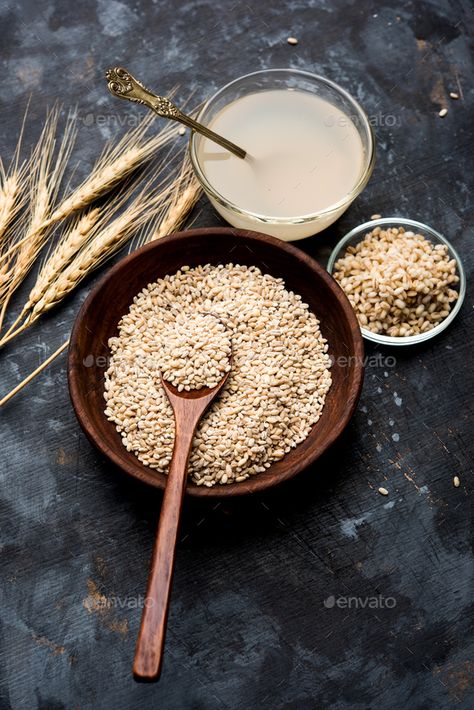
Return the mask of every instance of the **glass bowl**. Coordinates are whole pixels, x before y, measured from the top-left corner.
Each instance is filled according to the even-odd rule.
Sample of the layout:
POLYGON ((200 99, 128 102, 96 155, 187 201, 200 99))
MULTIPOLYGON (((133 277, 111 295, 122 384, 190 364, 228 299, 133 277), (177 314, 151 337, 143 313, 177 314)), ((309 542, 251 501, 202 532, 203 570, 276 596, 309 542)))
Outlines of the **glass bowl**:
POLYGON ((425 341, 434 337, 446 329, 456 316, 461 308, 466 293, 466 278, 462 263, 458 254, 446 238, 430 227, 420 222, 404 218, 393 217, 377 219, 366 222, 355 228, 340 240, 331 253, 327 266, 327 270, 332 276, 335 263, 348 246, 356 244, 362 240, 366 234, 378 226, 382 228, 398 227, 402 226, 407 231, 411 231, 420 234, 433 243, 447 245, 450 259, 455 259, 457 267, 457 273, 459 280, 457 287, 459 295, 448 316, 432 329, 420 334, 409 336, 391 336, 374 333, 361 326, 361 332, 365 339, 379 344, 397 346, 411 345, 425 341))
POLYGON ((324 229, 338 219, 360 193, 368 182, 373 169, 375 158, 374 135, 367 116, 359 104, 349 93, 332 81, 309 72, 291 69, 273 69, 255 72, 241 77, 226 85, 210 98, 199 113, 197 120, 205 125, 209 125, 222 108, 237 99, 250 94, 278 89, 298 90, 314 94, 329 102, 344 113, 356 128, 362 143, 364 154, 362 171, 357 182, 349 193, 337 203, 329 205, 323 210, 312 214, 296 215, 290 218, 254 213, 226 199, 208 180, 198 157, 198 148, 203 137, 193 132, 190 139, 190 155, 194 171, 206 194, 217 211, 233 226, 274 235, 286 241, 297 240, 314 234, 324 229))

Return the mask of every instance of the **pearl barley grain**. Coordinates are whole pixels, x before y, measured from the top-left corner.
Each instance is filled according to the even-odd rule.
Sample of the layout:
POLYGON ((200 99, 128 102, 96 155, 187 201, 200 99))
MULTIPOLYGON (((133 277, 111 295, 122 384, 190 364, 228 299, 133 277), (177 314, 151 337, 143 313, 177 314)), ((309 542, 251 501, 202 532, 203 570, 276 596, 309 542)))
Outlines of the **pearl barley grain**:
POLYGON ((109 340, 111 359, 105 378, 106 415, 115 425, 127 450, 134 453, 142 463, 167 474, 174 441, 174 415, 161 383, 160 373, 163 368, 183 386, 210 382, 209 377, 218 377, 228 364, 228 337, 232 346, 232 368, 220 395, 200 422, 194 438, 188 473, 197 485, 211 486, 240 482, 265 470, 304 440, 320 417, 331 382, 329 347, 320 330, 319 321, 299 295, 286 289, 283 280, 263 273, 257 268, 230 264, 215 266, 207 265, 194 268, 184 266, 176 273, 150 284, 135 297, 128 313, 123 316, 118 327, 118 336, 109 340), (213 319, 210 328, 217 328, 217 365, 208 364, 208 353, 200 358, 198 352, 211 340, 201 327, 203 317, 213 319), (181 331, 190 318, 201 329, 191 346, 181 331), (174 347, 178 348, 179 362, 170 367, 174 347), (193 361, 192 371, 187 372, 186 363, 190 357, 193 361), (225 327, 225 333, 216 326, 220 321, 225 327))
POLYGON ((175 321, 164 329, 160 337, 161 356, 160 368, 164 379, 176 387, 178 391, 200 389, 204 387, 212 388, 217 386, 226 373, 230 371, 231 342, 230 335, 221 321, 211 314, 196 313, 190 314, 184 312, 178 314, 175 321))
POLYGON ((446 245, 432 243, 422 235, 407 231, 402 227, 383 229, 376 227, 358 243, 347 247, 346 251, 335 263, 333 275, 345 292, 355 311, 361 325, 369 331, 394 337, 405 337, 423 333, 433 328, 448 315, 459 294, 453 287, 458 283, 455 260, 451 259, 446 245))

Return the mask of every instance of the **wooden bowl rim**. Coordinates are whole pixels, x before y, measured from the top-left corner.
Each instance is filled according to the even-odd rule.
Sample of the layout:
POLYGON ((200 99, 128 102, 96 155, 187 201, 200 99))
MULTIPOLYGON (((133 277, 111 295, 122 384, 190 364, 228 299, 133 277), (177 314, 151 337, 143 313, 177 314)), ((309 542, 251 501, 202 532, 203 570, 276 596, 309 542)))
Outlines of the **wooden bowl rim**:
POLYGON ((120 273, 128 268, 139 255, 159 249, 164 245, 208 235, 236 236, 272 245, 303 262, 324 281, 338 302, 351 327, 354 349, 351 355, 354 359, 353 380, 349 405, 324 441, 316 441, 313 447, 302 458, 287 465, 285 470, 270 478, 264 472, 239 483, 209 487, 199 486, 191 482, 187 484, 186 493, 198 497, 225 497, 258 492, 279 484, 292 478, 315 462, 338 438, 349 422, 356 408, 362 388, 364 375, 364 349, 362 337, 356 316, 349 301, 341 288, 333 278, 318 262, 301 250, 287 242, 266 234, 227 227, 202 227, 174 233, 147 244, 121 259, 104 274, 91 290, 79 310, 72 329, 68 351, 67 369, 69 392, 75 413, 81 427, 88 438, 102 454, 121 470, 148 485, 163 490, 166 484, 166 475, 152 469, 145 474, 143 470, 146 466, 137 459, 122 460, 104 440, 88 417, 83 415, 81 402, 83 398, 77 373, 78 362, 78 341, 84 319, 93 305, 98 293, 120 273))

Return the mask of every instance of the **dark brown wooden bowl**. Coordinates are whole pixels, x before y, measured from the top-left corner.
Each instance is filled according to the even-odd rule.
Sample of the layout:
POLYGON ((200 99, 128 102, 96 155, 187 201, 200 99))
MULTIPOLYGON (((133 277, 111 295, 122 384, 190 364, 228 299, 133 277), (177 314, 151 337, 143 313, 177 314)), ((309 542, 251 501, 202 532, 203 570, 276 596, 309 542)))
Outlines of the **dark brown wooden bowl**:
POLYGON ((273 464, 264 472, 242 482, 208 488, 188 482, 187 491, 190 495, 218 497, 237 495, 262 490, 291 478, 314 462, 339 436, 348 423, 357 405, 363 381, 363 343, 358 323, 348 300, 333 278, 315 261, 299 249, 271 236, 227 228, 201 228, 175 234, 151 243, 124 258, 108 271, 87 297, 75 321, 68 356, 68 374, 70 394, 77 417, 88 438, 115 464, 128 474, 152 486, 164 489, 167 476, 144 465, 124 447, 115 427, 104 415, 103 380, 109 356, 108 339, 117 334, 117 325, 122 315, 127 312, 134 296, 149 283, 175 272, 184 265, 235 263, 259 266, 262 271, 285 280, 286 287, 300 294, 320 320, 322 334, 328 341, 333 363, 331 370, 333 379, 320 420, 313 427, 308 437, 281 460, 273 464))

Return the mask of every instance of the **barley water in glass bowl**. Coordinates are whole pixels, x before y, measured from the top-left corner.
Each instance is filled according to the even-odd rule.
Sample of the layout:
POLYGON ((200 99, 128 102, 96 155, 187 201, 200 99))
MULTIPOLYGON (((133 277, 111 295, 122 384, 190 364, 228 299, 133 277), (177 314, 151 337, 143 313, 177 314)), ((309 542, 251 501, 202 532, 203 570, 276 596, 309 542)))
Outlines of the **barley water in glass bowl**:
POLYGON ((374 136, 369 120, 359 103, 344 89, 328 79, 308 72, 290 69, 271 69, 252 73, 229 83, 212 96, 199 113, 196 120, 248 151, 245 159, 240 159, 196 132, 190 137, 190 154, 194 171, 213 206, 233 226, 273 235, 287 241, 297 240, 320 232, 338 219, 367 184, 373 169, 375 157, 374 136))

